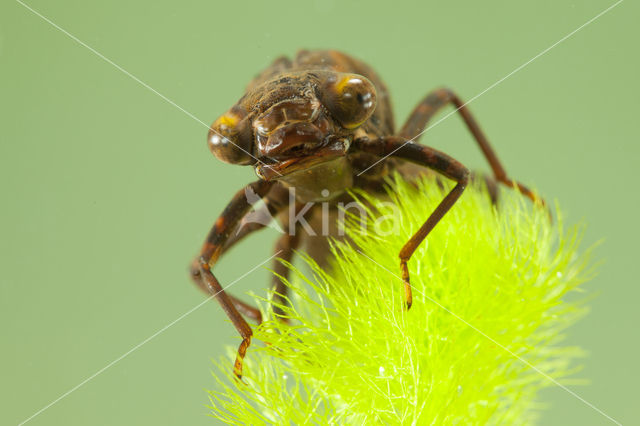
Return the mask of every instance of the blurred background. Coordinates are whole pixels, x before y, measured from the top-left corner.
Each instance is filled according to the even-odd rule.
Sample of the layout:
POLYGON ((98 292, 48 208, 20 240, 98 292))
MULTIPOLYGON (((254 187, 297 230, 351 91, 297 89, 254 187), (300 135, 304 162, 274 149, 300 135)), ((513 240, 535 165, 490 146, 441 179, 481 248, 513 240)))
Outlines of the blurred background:
MULTIPOLYGON (((219 358, 225 345, 237 345, 237 335, 216 303, 206 303, 121 359, 127 353, 200 303, 204 297, 190 282, 186 269, 208 230, 233 193, 255 178, 251 168, 226 165, 213 158, 205 145, 207 126, 241 96, 248 81, 280 54, 294 55, 299 48, 338 48, 364 60, 377 70, 389 86, 399 124, 427 91, 445 84, 469 100, 613 4, 614 0, 513 2, 504 0, 432 2, 312 1, 233 2, 27 1, 30 6, 207 124, 202 125, 15 1, 0 4, 0 188, 2 196, 0 228, 0 392, 2 424, 18 424, 106 366, 106 370, 31 420, 32 425, 209 424, 206 389, 213 387, 210 358, 219 358)), ((568 332, 568 343, 582 346, 589 354, 578 377, 591 382, 571 389, 621 423, 637 421, 638 339, 638 197, 636 166, 640 149, 638 145, 638 5, 625 1, 478 98, 470 105, 512 177, 538 188, 548 200, 558 199, 571 224, 584 219, 588 224, 584 248, 603 239, 595 255, 604 262, 596 279, 584 286, 593 297, 591 314, 568 332)), ((452 116, 428 132, 421 141, 450 153, 474 169, 490 170, 458 116, 452 116)), ((608 424, 609 420, 563 390, 552 386, 539 396, 546 409, 543 424, 608 424)), ((215 269, 222 283, 229 283, 271 255, 276 233, 269 229, 240 244, 215 269)), ((261 267, 233 286, 234 295, 264 289, 269 272, 261 267)))

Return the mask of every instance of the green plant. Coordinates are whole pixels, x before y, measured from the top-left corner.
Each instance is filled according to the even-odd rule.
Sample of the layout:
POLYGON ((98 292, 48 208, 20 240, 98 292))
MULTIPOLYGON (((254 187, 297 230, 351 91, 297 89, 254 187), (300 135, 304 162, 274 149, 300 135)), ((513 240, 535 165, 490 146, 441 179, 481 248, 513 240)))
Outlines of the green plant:
MULTIPOLYGON (((504 190, 498 207, 493 206, 484 187, 473 184, 423 243, 409 262, 414 296, 412 309, 404 310, 397 252, 448 191, 427 178, 416 187, 397 178, 391 182, 387 201, 363 193, 355 194, 370 207, 365 229, 355 216, 348 219, 347 233, 355 244, 335 243, 333 249, 335 258, 329 268, 322 269, 305 256, 308 273, 292 266, 291 307, 283 306, 291 326, 273 318, 256 328, 254 342, 245 361, 243 384, 232 379, 230 364, 235 352, 230 348, 229 357, 216 362, 218 389, 210 392, 212 416, 232 424, 446 424, 531 423, 543 409, 536 401, 536 392, 556 380, 563 380, 576 369, 572 361, 582 353, 578 348, 559 345, 565 329, 587 310, 582 302, 566 302, 567 293, 575 290, 589 276, 589 255, 577 253, 582 227, 565 228, 559 212, 553 225, 544 209, 532 206, 514 191, 504 190), (391 222, 375 219, 393 214, 400 225, 399 232, 389 233, 391 222)), ((270 298, 258 298, 269 319, 270 298)))

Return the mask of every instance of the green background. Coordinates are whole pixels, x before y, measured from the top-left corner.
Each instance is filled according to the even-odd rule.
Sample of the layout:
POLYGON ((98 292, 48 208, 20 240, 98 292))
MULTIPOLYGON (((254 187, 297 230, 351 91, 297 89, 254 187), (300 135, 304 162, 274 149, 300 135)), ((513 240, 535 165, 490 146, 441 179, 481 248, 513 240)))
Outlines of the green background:
MULTIPOLYGON (((15 424, 27 418, 185 313, 204 299, 189 281, 186 269, 214 219, 235 191, 254 178, 252 169, 222 164, 210 155, 205 144, 206 128, 12 0, 0 5, 0 180, 1 196, 0 247, 0 424, 15 424)), ((447 84, 468 100, 608 7, 613 1, 354 2, 320 1, 222 2, 30 1, 32 7, 208 124, 241 97, 245 84, 274 58, 304 48, 338 48, 371 63, 389 85, 399 124, 421 97, 433 88, 447 84)), ((471 106, 511 175, 538 188, 547 199, 559 199, 571 222, 588 222, 587 245, 603 239, 596 256, 605 261, 598 276, 585 287, 595 295, 590 315, 570 331, 569 340, 590 352, 578 377, 590 380, 590 385, 571 387, 579 395, 622 423, 637 420, 638 340, 638 161, 638 6, 627 0, 474 101, 471 106)), ((205 388, 213 387, 210 358, 221 355, 224 345, 238 343, 235 332, 215 303, 205 304, 33 419, 30 424, 80 425, 145 424, 213 424, 207 413, 205 388)), ((430 131, 422 141, 450 153, 475 169, 489 170, 458 117, 451 117, 430 131)), ((550 406, 543 418, 545 424, 608 424, 604 417, 560 388, 551 388, 541 393, 541 401, 550 406)), ((270 230, 243 243, 220 262, 217 273, 223 283, 231 282, 270 255, 276 234, 270 230)), ((234 294, 263 288, 269 277, 263 267, 233 286, 234 294)))

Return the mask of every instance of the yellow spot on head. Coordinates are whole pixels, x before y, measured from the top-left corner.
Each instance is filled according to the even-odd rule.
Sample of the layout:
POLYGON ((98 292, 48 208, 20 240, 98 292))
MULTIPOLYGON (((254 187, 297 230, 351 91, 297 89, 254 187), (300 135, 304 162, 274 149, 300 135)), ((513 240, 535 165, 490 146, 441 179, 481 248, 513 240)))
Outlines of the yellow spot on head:
POLYGON ((345 86, 347 86, 355 77, 356 76, 350 74, 345 76, 342 79, 336 83, 335 88, 338 93, 342 93, 344 90, 345 86))
POLYGON ((218 118, 214 124, 214 126, 233 128, 236 126, 240 119, 238 116, 230 112, 225 113, 225 114, 218 118))

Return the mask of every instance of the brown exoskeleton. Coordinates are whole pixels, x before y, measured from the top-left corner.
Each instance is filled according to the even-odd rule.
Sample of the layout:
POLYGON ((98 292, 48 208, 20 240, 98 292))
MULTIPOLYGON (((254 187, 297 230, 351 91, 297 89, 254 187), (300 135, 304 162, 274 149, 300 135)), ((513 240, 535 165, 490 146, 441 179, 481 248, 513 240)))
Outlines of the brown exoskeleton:
MULTIPOLYGON (((234 367, 235 376, 241 378, 243 358, 251 342, 252 330, 241 313, 261 323, 260 311, 225 292, 211 270, 222 254, 245 235, 263 227, 260 223, 242 222, 252 208, 245 194, 247 190, 263 199, 272 215, 287 214, 288 188, 295 188, 296 201, 302 203, 322 201, 332 203, 350 197, 345 191, 350 188, 360 188, 370 191, 381 191, 384 177, 396 169, 408 177, 417 173, 415 165, 428 168, 457 183, 399 252, 399 264, 407 309, 411 308, 412 294, 407 263, 418 246, 461 195, 469 181, 469 170, 459 162, 438 150, 417 143, 417 139, 435 113, 450 103, 455 106, 491 166, 496 181, 517 188, 534 202, 543 202, 525 186, 508 178, 504 169, 472 115, 456 94, 447 89, 439 89, 429 94, 418 104, 401 130, 396 133, 387 89, 375 72, 367 65, 343 53, 330 51, 300 51, 293 62, 282 56, 250 83, 244 96, 212 125, 208 137, 209 148, 216 157, 228 163, 253 166, 260 179, 237 193, 216 221, 191 269, 192 278, 206 292, 214 295, 242 337, 234 367)), ((300 246, 300 233, 293 229, 280 238, 276 247, 280 257, 290 261, 294 249, 300 246)), ((277 296, 281 304, 287 289, 278 278, 273 278, 277 296)), ((276 260, 275 273, 287 277, 287 269, 276 260)), ((318 248, 316 240, 310 249, 318 248)), ((313 210, 306 214, 313 217, 313 210)))

